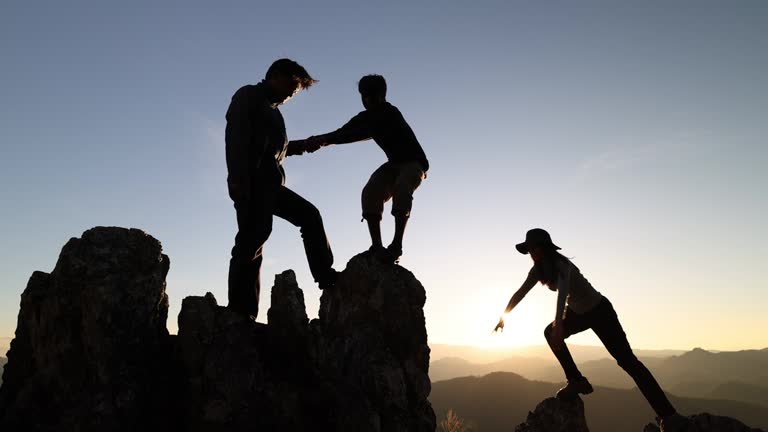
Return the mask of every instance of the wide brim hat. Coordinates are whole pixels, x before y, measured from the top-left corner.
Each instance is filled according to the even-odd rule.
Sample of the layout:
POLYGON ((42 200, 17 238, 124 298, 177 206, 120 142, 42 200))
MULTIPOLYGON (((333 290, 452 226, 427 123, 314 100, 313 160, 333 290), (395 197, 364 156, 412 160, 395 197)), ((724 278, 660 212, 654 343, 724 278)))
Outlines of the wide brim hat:
POLYGON ((543 229, 539 228, 535 228, 527 231, 525 241, 516 245, 516 249, 522 254, 528 254, 532 246, 547 245, 552 247, 556 250, 560 250, 561 248, 555 245, 552 241, 549 233, 543 229))

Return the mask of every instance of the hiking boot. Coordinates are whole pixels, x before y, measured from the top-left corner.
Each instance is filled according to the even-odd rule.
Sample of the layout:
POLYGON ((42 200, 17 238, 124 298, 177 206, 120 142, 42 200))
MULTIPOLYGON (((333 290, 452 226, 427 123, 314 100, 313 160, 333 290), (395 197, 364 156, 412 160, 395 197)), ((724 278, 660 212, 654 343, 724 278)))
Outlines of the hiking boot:
POLYGON ((677 413, 664 417, 660 422, 661 432, 686 432, 690 423, 689 418, 681 415, 678 413, 677 413))
POLYGON ((322 280, 318 281, 318 286, 320 290, 324 290, 335 287, 337 279, 338 273, 335 269, 331 268, 327 275, 322 280))
POLYGON ((562 388, 557 392, 556 397, 565 400, 571 400, 576 398, 580 394, 589 394, 593 392, 593 388, 589 382, 585 377, 580 377, 578 378, 568 380, 567 385, 562 388))

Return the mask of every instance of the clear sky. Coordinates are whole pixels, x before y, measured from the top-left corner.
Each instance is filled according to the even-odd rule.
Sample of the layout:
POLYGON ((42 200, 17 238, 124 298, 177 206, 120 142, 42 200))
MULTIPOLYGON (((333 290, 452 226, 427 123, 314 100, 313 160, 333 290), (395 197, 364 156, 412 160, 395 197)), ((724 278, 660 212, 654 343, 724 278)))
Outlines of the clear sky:
MULTIPOLYGON (((2 2, 0 15, 0 337, 14 333, 20 295, 33 270, 52 271, 63 243, 95 225, 139 227, 159 239, 172 262, 167 284, 171 302, 169 328, 174 331, 182 297, 212 292, 225 305, 228 257, 236 229, 234 210, 226 193, 223 131, 225 110, 235 89, 259 81, 272 61, 285 56, 296 60, 321 82, 282 107, 291 139, 333 130, 362 109, 355 84, 363 74, 380 73, 389 80, 389 100, 401 109, 424 147, 433 168, 416 195, 402 262, 427 288, 427 329, 432 342, 484 345, 543 344, 542 328, 554 317, 555 294, 538 286, 513 313, 503 336, 488 336, 502 308, 527 274, 531 259, 513 250, 529 228, 543 226, 598 290, 612 300, 632 344, 640 348, 681 348, 738 349, 767 347, 768 172, 768 3, 763 1, 582 2, 474 1, 435 2, 163 2, 2 2)), ((372 171, 386 158, 373 141, 329 148, 287 161, 288 185, 321 209, 339 268, 370 244, 365 225, 360 222, 359 192, 372 171)), ((310 317, 317 316, 320 292, 310 278, 297 228, 278 220, 266 250, 260 320, 265 321, 273 275, 289 267, 297 270, 310 317)), ((597 344, 594 335, 573 337, 576 343, 597 344)), ((385 216, 385 237, 391 235, 392 220, 385 216)))

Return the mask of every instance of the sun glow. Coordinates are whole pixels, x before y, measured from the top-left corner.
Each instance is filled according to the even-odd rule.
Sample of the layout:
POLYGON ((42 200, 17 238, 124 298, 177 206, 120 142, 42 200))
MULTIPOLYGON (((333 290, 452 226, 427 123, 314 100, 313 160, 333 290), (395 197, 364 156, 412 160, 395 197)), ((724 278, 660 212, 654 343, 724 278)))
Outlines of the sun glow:
POLYGON ((489 311, 482 315, 489 318, 481 320, 486 325, 482 327, 478 326, 474 329, 475 337, 472 345, 487 349, 500 349, 521 347, 541 343, 541 331, 531 332, 532 323, 537 321, 529 308, 518 308, 510 313, 506 313, 499 315, 499 311, 489 311), (493 330, 498 322, 500 316, 503 320, 504 324, 503 330, 494 332, 493 330))
POLYGON ((511 295, 515 292, 514 288, 505 287, 495 281, 490 281, 468 294, 463 292, 455 297, 450 316, 443 315, 429 324, 442 331, 438 338, 430 334, 431 341, 455 345, 472 346, 489 350, 505 350, 544 344, 543 329, 551 320, 554 313, 553 297, 550 291, 545 289, 533 290, 508 314, 504 314, 504 309, 511 295), (503 314, 505 328, 500 332, 492 332, 503 314), (452 331, 444 331, 448 327, 452 331))

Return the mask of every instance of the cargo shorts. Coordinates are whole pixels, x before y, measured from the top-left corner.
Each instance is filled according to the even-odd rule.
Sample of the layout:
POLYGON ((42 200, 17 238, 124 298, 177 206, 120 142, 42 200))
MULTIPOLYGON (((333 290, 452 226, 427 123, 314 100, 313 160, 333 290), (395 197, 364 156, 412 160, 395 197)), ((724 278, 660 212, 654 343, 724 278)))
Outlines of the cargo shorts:
POLYGON ((395 216, 402 215, 408 217, 412 207, 413 195, 415 191, 426 177, 426 173, 420 163, 415 161, 409 162, 394 162, 388 161, 375 170, 362 191, 361 201, 363 218, 367 220, 381 220, 383 213, 384 203, 391 199, 393 200, 391 213, 395 216))

